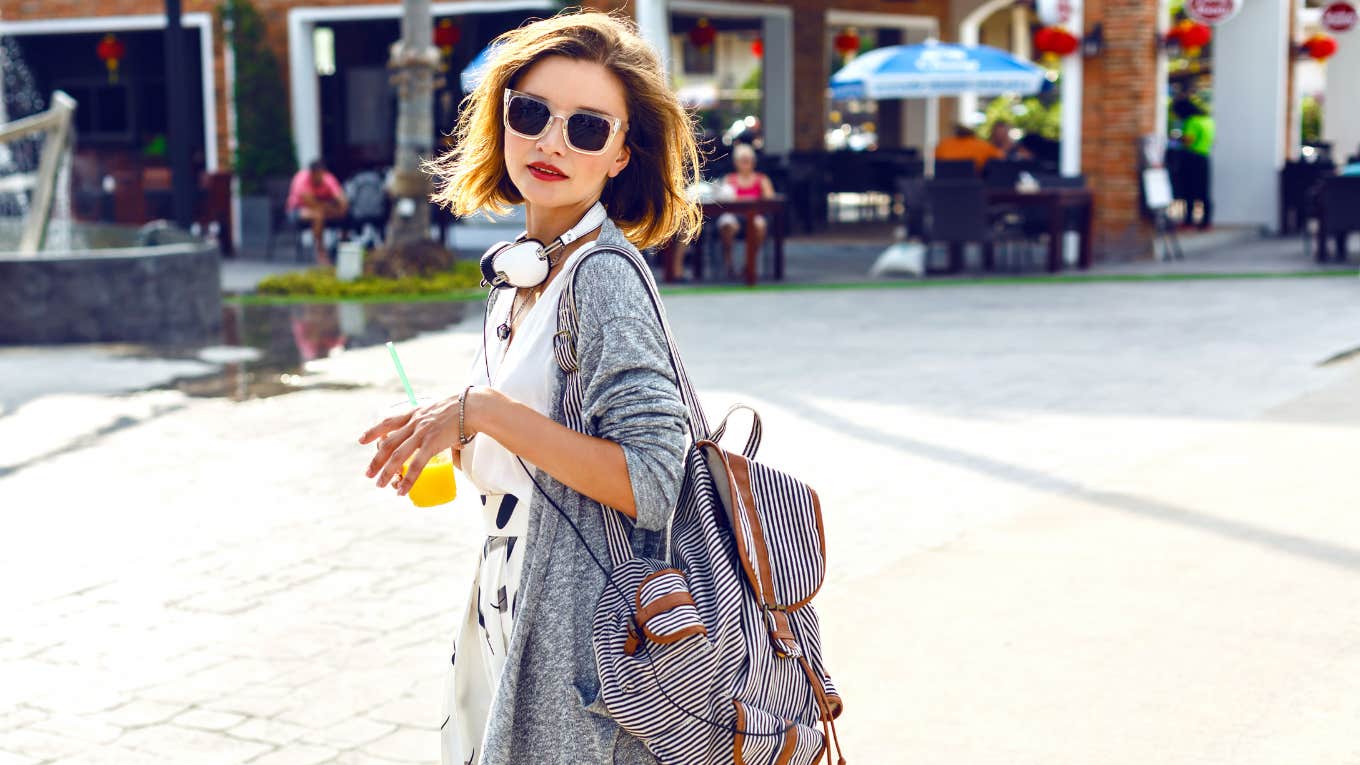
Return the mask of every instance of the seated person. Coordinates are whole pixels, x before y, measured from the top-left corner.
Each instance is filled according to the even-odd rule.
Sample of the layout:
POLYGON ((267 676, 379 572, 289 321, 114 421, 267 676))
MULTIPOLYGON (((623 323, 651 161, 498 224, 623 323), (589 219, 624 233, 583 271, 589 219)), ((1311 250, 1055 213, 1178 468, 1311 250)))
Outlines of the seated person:
POLYGON ((1003 120, 997 120, 993 125, 990 132, 990 143, 1002 152, 1004 159, 1010 161, 1029 160, 1033 159, 1032 153, 1020 142, 1013 139, 1012 134, 1012 126, 1003 120))
MULTIPOLYGON (((770 198, 775 194, 768 176, 755 170, 756 158, 754 150, 747 144, 737 144, 732 151, 735 172, 727 174, 723 180, 724 191, 736 200, 770 198)), ((729 279, 738 275, 733 267, 732 252, 734 241, 742 228, 742 219, 730 212, 724 212, 718 217, 717 224, 723 248, 723 255, 729 279)), ((744 232, 748 262, 752 268, 767 231, 767 221, 764 215, 756 214, 750 218, 752 228, 744 232)))
POLYGON ((955 128, 953 136, 942 140, 937 144, 935 151, 935 160, 968 160, 974 163, 976 170, 980 173, 986 162, 995 159, 1004 159, 1005 155, 1002 150, 976 135, 972 128, 959 123, 955 128))
POLYGON ((323 162, 319 159, 312 162, 307 169, 298 171, 291 181, 286 207, 290 219, 296 224, 306 221, 310 222, 317 263, 323 266, 330 265, 324 241, 324 231, 327 221, 339 220, 347 214, 348 200, 339 182, 334 175, 328 172, 323 162))

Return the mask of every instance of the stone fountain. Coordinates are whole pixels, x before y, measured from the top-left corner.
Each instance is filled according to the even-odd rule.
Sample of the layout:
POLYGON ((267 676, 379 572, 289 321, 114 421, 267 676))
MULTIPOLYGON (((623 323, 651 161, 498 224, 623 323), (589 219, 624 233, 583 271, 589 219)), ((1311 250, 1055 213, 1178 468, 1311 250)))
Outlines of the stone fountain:
POLYGON ((70 219, 69 174, 75 100, 59 90, 51 96, 50 107, 9 122, 9 104, 20 100, 29 105, 40 102, 32 92, 15 94, 15 85, 31 87, 32 79, 13 76, 24 69, 10 41, 0 39, 0 70, 5 72, 3 95, 0 99, 0 221, 0 344, 36 344, 82 342, 125 342, 170 345, 190 344, 220 336, 222 321, 219 252, 216 242, 195 237, 162 221, 136 226, 75 222, 70 219))

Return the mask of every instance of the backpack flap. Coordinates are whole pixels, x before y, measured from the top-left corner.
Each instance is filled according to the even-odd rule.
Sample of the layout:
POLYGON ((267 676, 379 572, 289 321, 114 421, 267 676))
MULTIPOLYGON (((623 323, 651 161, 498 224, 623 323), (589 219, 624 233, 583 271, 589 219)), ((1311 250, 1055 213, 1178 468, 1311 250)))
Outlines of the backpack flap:
POLYGON ((730 522, 742 568, 761 609, 776 652, 782 656, 793 658, 804 654, 787 615, 809 603, 822 584, 825 572, 825 539, 819 501, 815 491, 792 477, 736 454, 728 453, 710 440, 698 443, 703 450, 730 522))

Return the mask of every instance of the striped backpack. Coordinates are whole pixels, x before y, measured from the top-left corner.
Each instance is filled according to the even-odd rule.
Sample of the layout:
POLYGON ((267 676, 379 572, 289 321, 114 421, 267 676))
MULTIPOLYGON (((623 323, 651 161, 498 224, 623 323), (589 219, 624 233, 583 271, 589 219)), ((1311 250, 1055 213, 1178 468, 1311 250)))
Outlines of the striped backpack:
MULTIPOLYGON (((617 511, 602 507, 612 569, 593 622, 593 647, 601 682, 601 699, 614 720, 648 747, 663 764, 771 763, 805 765, 831 758, 829 747, 842 703, 823 662, 817 616, 810 602, 823 581, 825 569, 824 529, 817 494, 798 480, 753 461, 762 433, 756 412, 750 436, 741 453, 728 452, 718 445, 732 412, 711 431, 682 364, 649 269, 634 252, 600 245, 579 257, 593 257, 605 252, 624 256, 642 276, 665 336, 693 441, 687 451, 683 486, 665 538, 664 560, 635 557, 629 542, 628 521, 617 511)), ((568 426, 583 433, 582 392, 574 341, 578 329, 574 275, 559 300, 555 357, 568 378, 564 395, 568 426)))

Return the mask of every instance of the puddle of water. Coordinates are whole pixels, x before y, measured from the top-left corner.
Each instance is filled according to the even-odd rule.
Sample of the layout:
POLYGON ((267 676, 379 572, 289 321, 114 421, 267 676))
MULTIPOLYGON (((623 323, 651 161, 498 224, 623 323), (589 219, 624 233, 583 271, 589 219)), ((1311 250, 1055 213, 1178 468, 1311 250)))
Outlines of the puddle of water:
POLYGON ((225 305, 223 309, 223 333, 220 341, 194 348, 137 348, 128 355, 159 358, 193 358, 222 364, 214 373, 179 378, 161 387, 178 390, 190 396, 224 398, 238 401, 286 394, 305 389, 350 389, 361 386, 345 384, 321 384, 310 382, 305 362, 343 353, 347 350, 404 340, 425 332, 442 330, 461 321, 470 312, 481 312, 480 302, 443 302, 439 303, 350 303, 293 305, 225 305))

